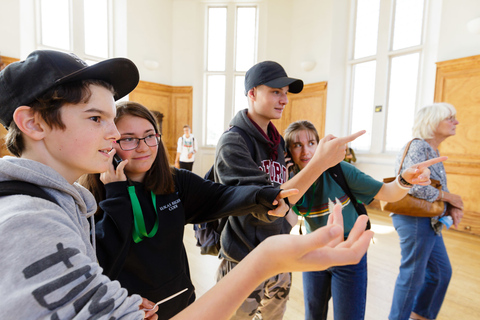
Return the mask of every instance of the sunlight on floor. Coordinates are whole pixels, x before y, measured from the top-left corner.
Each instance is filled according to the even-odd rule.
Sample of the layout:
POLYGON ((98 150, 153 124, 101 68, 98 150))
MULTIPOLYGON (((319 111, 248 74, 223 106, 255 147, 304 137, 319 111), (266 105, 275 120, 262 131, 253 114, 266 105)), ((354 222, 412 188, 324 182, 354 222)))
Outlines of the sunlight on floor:
POLYGON ((383 225, 375 224, 372 223, 371 226, 371 230, 376 234, 388 234, 394 232, 395 232, 395 228, 392 226, 383 225))
MULTIPOLYGON (((372 223, 371 226, 371 230, 376 234, 387 234, 395 232, 395 230, 393 226, 392 226, 377 224, 372 223)), ((299 235, 299 223, 292 228, 291 234, 294 234, 299 235)), ((302 230, 303 234, 306 234, 306 231, 304 223, 302 223, 302 230)))

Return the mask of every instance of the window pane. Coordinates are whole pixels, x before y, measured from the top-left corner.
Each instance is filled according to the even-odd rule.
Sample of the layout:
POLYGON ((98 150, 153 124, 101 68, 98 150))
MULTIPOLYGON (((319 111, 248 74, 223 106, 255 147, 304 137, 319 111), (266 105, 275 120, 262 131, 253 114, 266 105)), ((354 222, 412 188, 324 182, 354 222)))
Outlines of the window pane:
POLYGON ((108 5, 107 0, 84 0, 84 16, 85 38, 85 54, 103 58, 109 58, 108 50, 109 46, 108 31, 108 5))
POLYGON ((40 4, 41 10, 41 38, 42 45, 66 50, 70 50, 70 42, 69 1, 61 0, 41 0, 40 4))
POLYGON ((376 62, 374 61, 358 64, 353 67, 354 75, 352 107, 352 125, 351 132, 354 133, 363 130, 368 130, 365 134, 355 140, 351 143, 351 147, 355 150, 369 151, 371 143, 372 121, 374 106, 374 98, 375 82, 376 62))
POLYGON ((234 98, 235 96, 234 105, 234 114, 235 114, 239 113, 237 112, 243 109, 248 108, 248 104, 247 99, 244 93, 245 88, 244 84, 245 78, 244 76, 236 76, 235 79, 235 87, 234 98))
POLYGON ((358 0, 357 3, 356 22, 355 33, 355 40, 354 57, 355 59, 373 55, 375 55, 377 50, 378 27, 379 21, 379 16, 380 0, 358 0))
POLYGON ((256 28, 256 7, 239 7, 237 10, 236 42, 236 71, 247 71, 250 67, 254 65, 255 59, 256 28))
POLYGON ((212 75, 207 77, 207 125, 206 123, 207 131, 207 145, 216 145, 217 142, 224 130, 224 120, 225 98, 225 76, 221 75, 212 75))
POLYGON ((393 50, 395 50, 413 46, 421 44, 422 38, 423 14, 424 4, 424 0, 396 0, 395 17, 393 50))
POLYGON ((411 130, 413 126, 413 122, 416 102, 417 87, 419 63, 419 53, 416 53, 403 56, 392 58, 391 67, 391 76, 389 92, 386 143, 386 151, 398 151, 411 137, 411 130))
POLYGON ((226 22, 227 8, 209 8, 208 13, 208 54, 207 71, 225 71, 226 38, 226 22))

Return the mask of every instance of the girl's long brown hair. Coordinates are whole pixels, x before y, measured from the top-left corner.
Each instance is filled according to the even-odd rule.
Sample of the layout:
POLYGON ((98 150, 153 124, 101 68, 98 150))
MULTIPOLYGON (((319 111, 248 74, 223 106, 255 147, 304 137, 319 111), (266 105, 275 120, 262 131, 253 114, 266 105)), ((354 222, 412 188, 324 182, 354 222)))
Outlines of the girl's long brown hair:
MULTIPOLYGON (((143 182, 146 190, 150 190, 156 194, 166 194, 173 193, 175 189, 173 177, 174 169, 169 164, 167 156, 167 153, 162 141, 159 142, 156 158, 151 167, 146 174, 143 182)), ((154 116, 146 107, 138 103, 129 101, 122 101, 117 104, 115 123, 124 117, 128 115, 145 119, 153 125, 156 133, 159 133, 158 125, 154 116)), ((97 204, 101 201, 105 199, 105 189, 103 184, 100 180, 100 174, 89 174, 82 176, 78 182, 88 189, 95 197, 97 204)), ((101 211, 100 206, 97 210, 97 214, 101 211)))

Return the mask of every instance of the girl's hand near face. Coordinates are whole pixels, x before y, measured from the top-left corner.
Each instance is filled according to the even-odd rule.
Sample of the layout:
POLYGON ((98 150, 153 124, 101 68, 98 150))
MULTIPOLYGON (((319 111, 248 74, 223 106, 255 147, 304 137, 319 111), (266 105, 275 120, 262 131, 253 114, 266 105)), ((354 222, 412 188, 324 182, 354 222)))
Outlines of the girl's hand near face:
POLYGON ((124 169, 127 164, 128 164, 128 160, 124 160, 119 163, 116 170, 113 165, 113 157, 116 153, 115 149, 113 149, 109 156, 110 158, 110 163, 109 167, 107 171, 100 174, 100 179, 104 185, 113 182, 122 181, 126 181, 127 179, 126 174, 125 176, 124 169))

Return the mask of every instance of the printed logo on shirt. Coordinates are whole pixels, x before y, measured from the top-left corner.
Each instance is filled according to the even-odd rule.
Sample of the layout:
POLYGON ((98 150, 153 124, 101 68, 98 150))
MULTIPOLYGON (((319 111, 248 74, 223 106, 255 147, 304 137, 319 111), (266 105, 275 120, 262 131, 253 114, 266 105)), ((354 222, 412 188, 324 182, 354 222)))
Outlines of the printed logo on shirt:
POLYGON ((259 169, 264 172, 270 175, 270 179, 271 181, 276 183, 281 184, 285 183, 287 180, 287 170, 286 166, 283 165, 276 161, 268 160, 263 160, 259 169))
POLYGON ((178 203, 182 200, 178 199, 177 199, 163 206, 159 207, 159 208, 161 211, 166 210, 172 211, 178 208, 178 203))
POLYGON ((184 145, 183 143, 184 147, 190 148, 191 146, 192 148, 193 143, 192 140, 188 140, 184 139, 184 145))
POLYGON ((114 299, 105 300, 104 297, 107 292, 107 288, 105 284, 101 284, 93 288, 79 296, 90 284, 96 277, 97 275, 91 273, 91 265, 85 265, 76 269, 70 259, 81 252, 76 248, 65 248, 61 242, 56 245, 57 251, 31 264, 22 271, 26 280, 40 276, 44 272, 50 269, 50 273, 61 274, 57 277, 52 277, 51 282, 45 282, 43 278, 39 281, 42 285, 35 289, 32 294, 36 301, 43 307, 49 310, 53 310, 62 307, 62 309, 53 313, 50 319, 64 319, 72 313, 71 309, 64 307, 72 301, 71 306, 76 314, 87 311, 96 317, 100 317, 110 312, 114 309, 115 305, 114 299), (72 269, 68 274, 58 269, 63 267, 67 270, 72 269), (84 307, 88 304, 88 310, 84 307))

